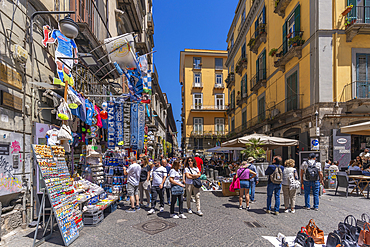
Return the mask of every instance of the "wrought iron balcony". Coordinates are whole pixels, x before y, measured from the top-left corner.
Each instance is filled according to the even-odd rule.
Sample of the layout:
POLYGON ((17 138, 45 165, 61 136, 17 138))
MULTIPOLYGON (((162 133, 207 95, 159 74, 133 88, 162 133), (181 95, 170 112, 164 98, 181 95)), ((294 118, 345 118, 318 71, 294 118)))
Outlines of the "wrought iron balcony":
POLYGON ((225 81, 228 89, 234 82, 235 84, 235 76, 234 72, 230 72, 232 73, 229 73, 227 79, 225 81))
POLYGON ((222 89, 223 90, 225 88, 224 83, 219 84, 221 83, 215 83, 214 85, 214 89, 222 89))
POLYGON ((274 13, 275 13, 282 17, 283 19, 285 16, 285 11, 288 6, 292 0, 275 0, 275 6, 274 13))
POLYGON ((267 79, 266 81, 267 77, 266 69, 260 69, 252 78, 250 81, 250 89, 253 93, 257 94, 259 88, 264 87, 266 87, 267 79))
POLYGON ((248 96, 246 92, 245 92, 238 94, 236 97, 236 102, 238 106, 240 106, 244 103, 246 103, 246 98, 247 100, 248 96))
POLYGON ((370 34, 370 6, 355 6, 349 12, 346 17, 346 24, 345 22, 346 30, 345 29, 346 36, 346 40, 347 42, 351 42, 356 35, 361 34, 370 34))
POLYGON ((192 111, 226 111, 228 108, 228 106, 222 105, 210 105, 194 104, 196 105, 192 105, 191 108, 192 111))
POLYGON ((230 115, 234 112, 235 108, 235 104, 230 104, 227 109, 227 115, 230 115))
POLYGON ((339 101, 342 102, 346 102, 355 99, 366 99, 370 100, 370 80, 361 80, 357 81, 354 81, 344 86, 339 101))
POLYGON ((251 51, 256 54, 258 53, 258 49, 259 47, 262 43, 266 43, 267 32, 266 31, 266 24, 258 24, 260 25, 256 28, 255 32, 249 42, 248 45, 249 46, 251 51))
POLYGON ((305 41, 305 40, 302 39, 303 31, 297 31, 299 32, 294 32, 287 34, 287 37, 285 38, 283 43, 278 49, 270 51, 272 57, 273 55, 274 59, 274 67, 278 68, 280 71, 285 72, 285 66, 293 57, 297 57, 299 60, 302 56, 302 47, 305 41))
POLYGON ((191 136, 194 137, 202 138, 200 137, 206 138, 210 138, 214 139, 215 138, 226 138, 227 132, 225 131, 212 131, 194 130, 191 132, 191 136))

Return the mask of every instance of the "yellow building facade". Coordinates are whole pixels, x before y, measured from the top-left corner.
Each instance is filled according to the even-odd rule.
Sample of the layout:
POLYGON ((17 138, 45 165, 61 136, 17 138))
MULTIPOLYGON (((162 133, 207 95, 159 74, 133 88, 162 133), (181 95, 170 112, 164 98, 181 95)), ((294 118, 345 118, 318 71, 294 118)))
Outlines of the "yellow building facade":
MULTIPOLYGON (((228 68, 227 86, 230 106, 228 110, 229 128, 228 139, 255 132, 296 139, 300 140, 299 151, 319 149, 323 158, 333 158, 333 130, 349 124, 369 120, 368 110, 364 103, 369 102, 370 94, 367 68, 370 63, 370 2, 363 0, 300 0, 241 0, 238 4, 233 21, 227 36, 228 50, 228 57, 225 64, 228 68), (320 145, 311 146, 315 138, 320 145)), ((275 150, 286 158, 298 158, 296 147, 275 150)), ((359 152, 360 148, 352 139, 352 153, 359 152)))
POLYGON ((225 64, 227 57, 227 51, 215 50, 187 49, 180 52, 180 64, 179 79, 182 86, 182 111, 181 115, 182 119, 181 131, 182 133, 182 148, 185 153, 190 155, 196 152, 202 154, 206 154, 206 150, 211 148, 225 140, 228 128, 227 124, 228 122, 226 113, 227 109, 228 96, 226 86, 224 81, 228 74, 225 64))

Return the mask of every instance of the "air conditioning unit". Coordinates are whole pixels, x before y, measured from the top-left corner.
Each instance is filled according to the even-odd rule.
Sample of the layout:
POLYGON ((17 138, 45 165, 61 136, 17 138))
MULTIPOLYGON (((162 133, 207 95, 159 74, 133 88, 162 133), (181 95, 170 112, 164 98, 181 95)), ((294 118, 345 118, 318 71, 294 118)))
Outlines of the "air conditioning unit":
POLYGON ((263 128, 262 127, 264 133, 269 132, 271 128, 271 126, 269 125, 264 125, 263 128))
POLYGON ((19 45, 14 45, 13 47, 12 45, 12 50, 14 59, 22 63, 26 63, 28 59, 28 53, 24 48, 19 45))
POLYGON ((275 117, 276 116, 280 113, 279 109, 273 109, 271 112, 271 118, 275 117))

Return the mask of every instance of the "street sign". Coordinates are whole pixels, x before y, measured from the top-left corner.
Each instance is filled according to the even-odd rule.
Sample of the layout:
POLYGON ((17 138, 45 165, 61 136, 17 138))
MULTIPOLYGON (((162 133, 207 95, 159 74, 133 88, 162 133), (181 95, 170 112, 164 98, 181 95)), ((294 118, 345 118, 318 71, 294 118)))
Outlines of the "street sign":
POLYGON ((316 138, 311 138, 311 150, 313 150, 318 151, 319 149, 319 140, 316 138))

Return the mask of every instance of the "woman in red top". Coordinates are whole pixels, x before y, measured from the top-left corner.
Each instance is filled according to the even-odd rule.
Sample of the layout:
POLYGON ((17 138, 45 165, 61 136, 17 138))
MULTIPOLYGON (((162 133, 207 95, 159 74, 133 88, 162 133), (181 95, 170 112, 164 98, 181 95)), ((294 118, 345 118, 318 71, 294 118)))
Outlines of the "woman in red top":
POLYGON ((243 199, 243 195, 245 194, 246 202, 246 209, 248 210, 250 209, 249 204, 249 190, 251 186, 250 179, 254 178, 256 175, 256 173, 247 167, 250 165, 245 161, 243 161, 237 172, 236 176, 239 178, 240 182, 239 204, 239 209, 243 209, 242 204, 243 199))

